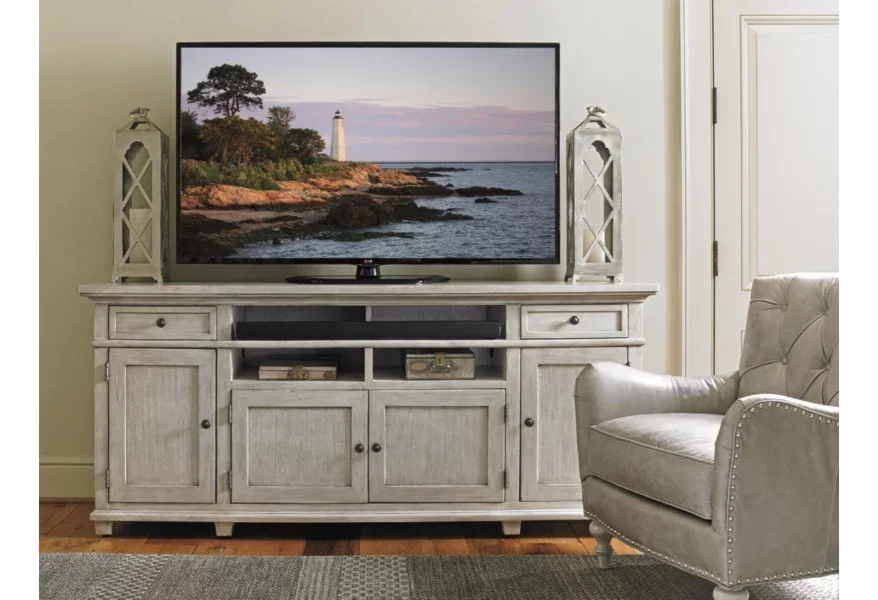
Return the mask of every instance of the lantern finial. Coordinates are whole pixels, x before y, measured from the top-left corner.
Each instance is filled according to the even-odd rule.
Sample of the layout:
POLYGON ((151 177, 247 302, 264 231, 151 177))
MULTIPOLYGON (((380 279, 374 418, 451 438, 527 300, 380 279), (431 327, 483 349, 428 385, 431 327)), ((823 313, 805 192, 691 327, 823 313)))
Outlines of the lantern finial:
POLYGON ((129 116, 133 119, 137 121, 144 122, 148 122, 148 116, 149 108, 145 107, 138 107, 129 112, 129 116))

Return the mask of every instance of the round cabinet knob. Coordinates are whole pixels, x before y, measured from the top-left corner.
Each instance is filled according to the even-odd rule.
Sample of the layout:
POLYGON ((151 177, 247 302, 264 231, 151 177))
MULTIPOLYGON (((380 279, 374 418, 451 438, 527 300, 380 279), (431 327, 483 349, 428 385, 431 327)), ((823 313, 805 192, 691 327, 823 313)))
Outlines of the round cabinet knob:
POLYGON ((381 451, 381 445, 377 443, 373 443, 371 447, 372 451, 377 453, 381 451))
POLYGON ((208 419, 204 419, 201 423, 201 427, 204 429, 208 429, 211 427, 211 423, 208 419))
POLYGON ((359 443, 357 444, 356 444, 354 448, 357 453, 363 453, 365 449, 364 445, 359 443))
POLYGON ((533 427, 535 422, 534 421, 532 418, 526 418, 524 422, 525 426, 528 427, 533 427))
POLYGON ((570 317, 569 322, 573 325, 578 325, 580 321, 579 317, 575 315, 574 315, 570 317))
POLYGON ((164 318, 158 318, 156 322, 157 327, 162 328, 164 328, 166 324, 166 322, 164 318))

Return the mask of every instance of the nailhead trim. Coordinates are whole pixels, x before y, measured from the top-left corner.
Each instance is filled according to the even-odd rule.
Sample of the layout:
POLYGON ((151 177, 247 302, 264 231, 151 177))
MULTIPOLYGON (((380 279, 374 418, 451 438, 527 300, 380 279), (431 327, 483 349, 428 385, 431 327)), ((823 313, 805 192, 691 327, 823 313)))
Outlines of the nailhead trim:
MULTIPOLYGON (((835 422, 838 427, 840 420, 818 414, 806 409, 793 406, 793 412, 800 412, 803 418, 807 413, 812 420, 816 414, 821 423, 825 417, 827 423, 835 422)), ((735 510, 734 502, 736 497, 732 492, 737 486, 730 481, 730 491, 727 503, 727 515, 729 523, 734 522, 734 515, 728 514, 735 510)), ((741 448, 741 440, 744 421, 747 417, 747 410, 745 409, 740 416, 737 425, 735 449, 741 448)), ((729 535, 727 544, 728 564, 733 565, 734 545, 733 528, 729 527, 729 535)), ((735 583, 732 579, 733 570, 730 566, 724 585, 737 585, 751 583, 750 579, 738 579, 735 583)), ((739 452, 733 452, 730 479, 736 481, 738 465, 739 452)), ((787 574, 765 576, 762 581, 774 580, 787 578, 787 574)), ((834 572, 833 567, 825 567, 821 571, 814 570, 814 576, 834 572)), ((756 406, 750 407, 749 412, 754 414, 757 406, 762 410, 765 404, 761 402, 756 406)), ((783 404, 785 410, 789 410, 790 405, 786 403, 776 402, 776 407, 780 408, 783 404)), ((773 408, 775 403, 769 402, 768 407, 773 408)), ((812 571, 805 571, 807 576, 811 575, 812 571)), ((799 572, 797 577, 802 577, 804 572, 799 572)), ((791 577, 796 578, 796 574, 792 572, 791 577)), ((755 578, 755 582, 760 582, 760 578, 755 578)))
MULTIPOLYGON (((697 575, 726 587, 744 585, 751 583, 751 579, 742 579, 732 580, 733 568, 728 568, 728 577, 720 577, 710 572, 679 561, 669 556, 651 549, 625 536, 588 511, 584 511, 585 515, 597 522, 610 533, 630 546, 680 569, 697 575)), ((812 571, 777 574, 753 579, 755 583, 781 580, 794 579, 812 576, 812 571)), ((728 526, 729 537, 727 549, 729 556, 728 563, 733 565, 733 539, 734 527, 728 526)), ((813 576, 837 573, 839 569, 837 566, 827 566, 820 570, 813 570, 813 576)), ((730 491, 729 500, 727 504, 730 512, 734 510, 733 500, 737 497, 730 492, 736 489, 736 484, 730 482, 730 491)), ((776 409, 784 405, 784 410, 790 410, 790 405, 780 402, 776 402, 776 409)), ((826 419, 827 423, 835 422, 838 428, 839 421, 830 417, 821 417, 826 419)), ((728 515, 728 520, 730 524, 734 521, 734 515, 728 515)), ((739 420, 737 427, 743 428, 743 422, 739 420)), ((734 447, 741 448, 740 439, 734 447)), ((801 412, 804 417, 807 411, 803 407, 801 412)), ((737 475, 733 472, 730 479, 736 479, 737 475)), ((741 432, 736 432, 736 438, 741 438, 741 432)), ((734 459, 739 459, 739 453, 734 453, 734 459)), ((769 402, 767 407, 774 408, 773 403, 769 402)), ((737 470, 737 463, 733 462, 733 468, 737 470)), ((746 414, 742 412, 741 419, 746 418, 746 414)), ((799 412, 797 408, 793 406, 793 412, 799 412)), ((757 406, 763 409, 763 402, 757 406)), ((814 414, 808 411, 813 419, 814 414)), ((751 413, 756 409, 751 408, 751 413)))
POLYGON ((623 535, 608 525, 591 513, 584 511, 584 514, 601 525, 605 529, 615 537, 626 543, 626 544, 676 567, 707 579, 719 584, 723 584, 723 579, 703 569, 698 568, 651 549, 623 535))

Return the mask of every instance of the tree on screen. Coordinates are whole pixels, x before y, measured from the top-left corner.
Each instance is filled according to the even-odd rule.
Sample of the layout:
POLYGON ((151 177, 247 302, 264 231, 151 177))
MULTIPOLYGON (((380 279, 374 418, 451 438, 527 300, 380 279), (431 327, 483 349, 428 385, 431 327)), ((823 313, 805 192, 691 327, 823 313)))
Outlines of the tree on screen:
POLYGON ((285 145, 290 155, 298 160, 303 164, 311 164, 317 161, 319 156, 325 150, 325 143, 321 135, 315 129, 290 129, 285 140, 285 145))
POLYGON ((267 124, 282 137, 286 135, 292 122, 296 116, 294 110, 287 106, 273 106, 268 109, 268 115, 267 124))
POLYGON ((213 157, 223 165, 247 166, 256 154, 267 154, 274 151, 274 135, 270 128, 265 124, 253 118, 245 119, 236 116, 207 120, 202 127, 201 136, 213 151, 213 157))
POLYGON ((211 107, 216 114, 228 117, 237 115, 243 108, 263 108, 263 103, 260 96, 267 92, 263 81, 259 79, 257 74, 249 71, 241 65, 224 64, 210 68, 207 79, 198 83, 195 88, 187 92, 187 102, 203 107, 211 107))

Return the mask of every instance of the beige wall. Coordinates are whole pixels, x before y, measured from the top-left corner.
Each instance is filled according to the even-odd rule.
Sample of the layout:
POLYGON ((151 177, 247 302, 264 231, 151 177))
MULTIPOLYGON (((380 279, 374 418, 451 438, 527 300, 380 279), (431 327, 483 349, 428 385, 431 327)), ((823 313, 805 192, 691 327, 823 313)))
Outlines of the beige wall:
MULTIPOLYGON (((111 136, 134 106, 149 106, 153 120, 169 134, 174 130, 175 61, 174 44, 178 41, 392 40, 397 41, 549 41, 561 43, 561 131, 565 135, 583 118, 587 104, 601 104, 624 133, 625 280, 658 282, 663 290, 646 304, 646 369, 662 372, 679 372, 679 89, 678 0, 442 0, 298 0, 151 0, 145 3, 128 0, 42 0, 40 19, 40 496, 90 496, 92 444, 91 305, 75 295, 78 283, 108 281, 111 271, 111 136)), ((558 267, 463 267, 430 269, 461 279, 556 279, 564 272, 558 267)), ((203 267, 172 270, 173 280, 244 279, 278 280, 292 269, 244 267, 222 272, 203 267)))

